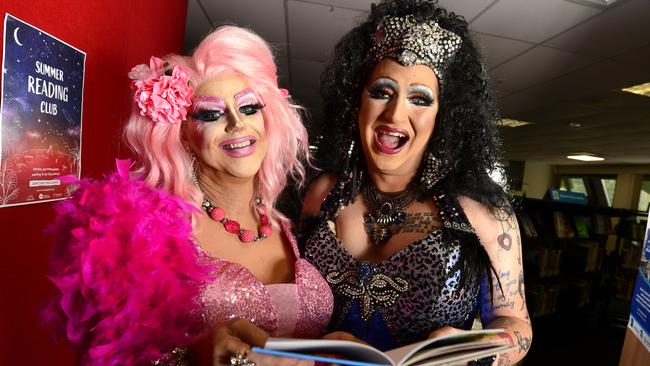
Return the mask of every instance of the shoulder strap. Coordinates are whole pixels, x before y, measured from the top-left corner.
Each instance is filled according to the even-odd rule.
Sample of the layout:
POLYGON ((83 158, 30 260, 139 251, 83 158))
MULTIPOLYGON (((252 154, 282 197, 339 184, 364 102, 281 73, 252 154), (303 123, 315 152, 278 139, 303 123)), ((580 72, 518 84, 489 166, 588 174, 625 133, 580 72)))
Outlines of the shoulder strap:
POLYGON ((434 193, 433 198, 439 210, 439 215, 444 227, 450 229, 457 230, 476 235, 476 231, 467 218, 457 198, 439 191, 434 193))

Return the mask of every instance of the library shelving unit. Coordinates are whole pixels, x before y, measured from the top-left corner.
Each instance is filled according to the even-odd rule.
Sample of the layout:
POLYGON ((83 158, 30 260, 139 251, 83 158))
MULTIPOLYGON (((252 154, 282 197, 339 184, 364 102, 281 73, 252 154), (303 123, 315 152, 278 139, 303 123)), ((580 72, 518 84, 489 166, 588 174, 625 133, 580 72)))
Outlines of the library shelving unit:
POLYGON ((526 295, 530 314, 533 319, 546 316, 561 315, 568 316, 589 307, 608 308, 610 300, 615 299, 629 302, 641 253, 641 245, 645 223, 637 220, 639 211, 526 198, 522 198, 517 212, 522 238, 522 248, 526 281, 526 295))

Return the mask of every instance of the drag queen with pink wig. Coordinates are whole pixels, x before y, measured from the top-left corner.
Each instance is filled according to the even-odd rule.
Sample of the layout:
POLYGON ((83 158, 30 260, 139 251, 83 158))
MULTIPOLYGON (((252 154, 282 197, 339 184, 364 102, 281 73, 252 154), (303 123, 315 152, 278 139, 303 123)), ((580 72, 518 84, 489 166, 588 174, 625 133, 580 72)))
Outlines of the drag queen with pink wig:
POLYGON ((253 346, 262 346, 268 336, 299 337, 319 337, 332 312, 332 296, 328 286, 315 268, 300 257, 289 220, 276 210, 274 202, 287 183, 287 173, 301 183, 308 154, 306 131, 286 91, 277 86, 276 68, 269 46, 253 32, 235 27, 223 27, 210 34, 189 58, 175 55, 160 59, 152 57, 149 65, 137 65, 130 74, 135 92, 134 111, 125 128, 124 135, 136 158, 135 164, 119 161, 117 172, 100 181, 81 181, 73 197, 58 206, 58 217, 52 228, 56 239, 51 265, 51 278, 60 291, 49 310, 50 317, 79 352, 82 365, 176 365, 197 364, 231 365, 276 364, 297 361, 263 358, 247 351, 253 346))

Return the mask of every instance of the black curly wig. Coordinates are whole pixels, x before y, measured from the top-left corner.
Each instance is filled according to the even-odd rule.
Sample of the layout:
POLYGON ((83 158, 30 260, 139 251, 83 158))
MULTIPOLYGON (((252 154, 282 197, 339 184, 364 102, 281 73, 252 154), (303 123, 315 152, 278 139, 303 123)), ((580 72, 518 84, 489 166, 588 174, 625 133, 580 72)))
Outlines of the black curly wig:
POLYGON ((416 21, 434 20, 442 27, 461 37, 462 45, 445 67, 443 78, 445 82, 441 87, 440 104, 433 133, 428 145, 428 151, 447 164, 448 172, 439 184, 443 191, 454 196, 464 195, 484 204, 494 212, 502 210, 510 211, 509 196, 502 187, 488 176, 497 166, 500 155, 501 140, 499 135, 495 102, 491 95, 486 72, 479 51, 471 39, 465 19, 437 6, 436 2, 423 0, 385 0, 373 6, 366 21, 352 30, 340 40, 336 47, 331 61, 321 76, 321 92, 324 102, 324 113, 317 159, 319 168, 341 174, 351 164, 358 164, 361 170, 365 169, 363 151, 359 148, 358 115, 362 92, 374 65, 370 63, 368 56, 373 36, 378 24, 384 17, 413 15, 416 21), (358 162, 346 161, 347 150, 351 137, 356 141, 358 162))

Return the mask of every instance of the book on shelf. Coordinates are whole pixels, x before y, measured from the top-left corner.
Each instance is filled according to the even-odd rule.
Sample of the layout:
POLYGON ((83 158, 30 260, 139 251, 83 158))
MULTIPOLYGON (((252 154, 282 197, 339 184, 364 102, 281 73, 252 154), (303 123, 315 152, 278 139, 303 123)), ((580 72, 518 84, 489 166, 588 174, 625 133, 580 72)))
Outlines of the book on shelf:
POLYGON ((521 212, 519 215, 519 222, 521 230, 523 234, 526 238, 537 238, 538 234, 534 223, 531 217, 525 212, 521 212))
POLYGON ((284 357, 312 360, 342 365, 365 366, 426 366, 462 364, 475 359, 488 357, 516 348, 507 337, 493 337, 494 335, 505 334, 504 329, 488 329, 484 330, 473 330, 444 335, 383 352, 369 345, 342 340, 268 338, 264 348, 253 347, 253 352, 284 357), (323 356, 319 355, 335 355, 338 357, 323 356))
POLYGON ((557 238, 570 239, 575 237, 575 232, 567 216, 567 214, 559 211, 553 211, 553 218, 555 233, 557 238))
POLYGON ((591 224, 591 217, 585 216, 575 215, 577 216, 573 216, 573 219, 576 230, 576 237, 586 239, 590 238, 591 224))
POLYGON ((612 229, 611 218, 607 216, 600 214, 594 215, 592 220, 594 229, 594 233, 598 235, 607 235, 612 233, 612 229))

